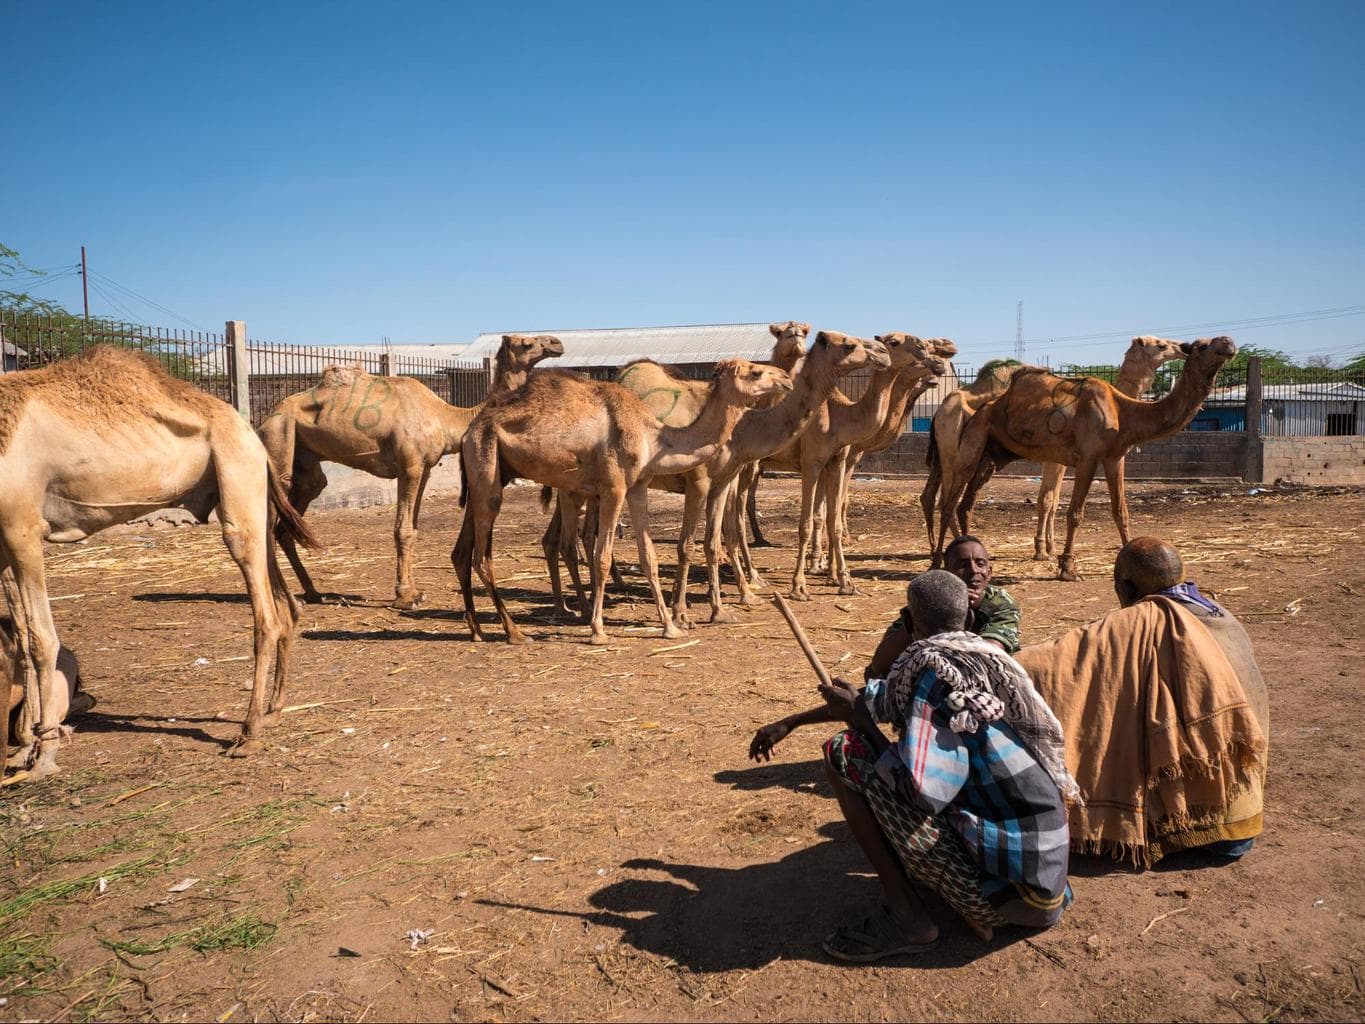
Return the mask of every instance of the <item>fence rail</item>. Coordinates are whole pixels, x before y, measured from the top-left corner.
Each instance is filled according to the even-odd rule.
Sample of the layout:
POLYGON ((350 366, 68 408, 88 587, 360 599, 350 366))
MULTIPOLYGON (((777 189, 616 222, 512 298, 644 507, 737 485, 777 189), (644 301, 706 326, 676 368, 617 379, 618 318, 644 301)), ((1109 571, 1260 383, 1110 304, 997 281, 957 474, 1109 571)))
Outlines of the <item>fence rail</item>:
POLYGON ((4 371, 35 369, 103 343, 140 351, 156 359, 168 372, 249 413, 254 426, 259 424, 284 397, 313 387, 327 366, 355 365, 374 375, 408 376, 419 380, 449 404, 474 406, 486 399, 491 379, 488 362, 450 361, 421 357, 393 356, 382 350, 370 348, 314 347, 245 339, 242 356, 237 357, 227 334, 177 330, 79 318, 18 315, 0 309, 0 347, 4 371), (233 359, 242 358, 246 365, 247 396, 238 396, 233 359))
MULTIPOLYGON (((4 371, 37 368, 101 343, 136 349, 154 358, 172 374, 238 407, 258 425, 285 396, 311 388, 329 365, 356 365, 373 374, 416 378, 449 404, 469 407, 486 399, 491 380, 489 363, 393 355, 376 348, 309 347, 244 338, 239 356, 229 335, 76 318, 20 315, 0 309, 0 347, 4 371), (237 359, 246 363, 246 395, 238 395, 237 359)), ((1365 433, 1365 371, 1267 366, 1256 357, 1221 372, 1218 383, 1188 429, 1207 431, 1245 431, 1259 410, 1259 435, 1267 437, 1355 435, 1365 433)), ((906 431, 924 433, 943 398, 959 386, 973 384, 977 367, 959 363, 952 373, 918 398, 907 421, 906 431)), ((1062 375, 1094 376, 1115 383, 1119 367, 1069 364, 1054 371, 1062 375)), ((1162 367, 1144 399, 1156 399, 1170 390, 1179 372, 1179 362, 1162 367)), ((841 379, 840 389, 854 401, 865 392, 872 375, 864 369, 841 379)), ((674 365, 686 377, 703 380, 711 376, 712 363, 674 365)), ((613 380, 621 368, 614 365, 577 368, 592 379, 613 380)))

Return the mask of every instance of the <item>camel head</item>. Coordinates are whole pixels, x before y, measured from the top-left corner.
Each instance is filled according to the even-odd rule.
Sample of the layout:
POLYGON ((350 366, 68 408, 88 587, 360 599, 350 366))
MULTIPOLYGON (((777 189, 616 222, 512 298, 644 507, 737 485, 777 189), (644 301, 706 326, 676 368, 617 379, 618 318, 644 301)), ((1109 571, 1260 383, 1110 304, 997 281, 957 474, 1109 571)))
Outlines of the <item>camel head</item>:
POLYGON ((794 372, 805 354, 806 340, 811 328, 809 324, 795 321, 788 321, 784 323, 769 323, 769 332, 776 339, 770 360, 774 364, 790 372, 794 372))
POLYGON ((1211 338, 1202 338, 1190 343, 1181 344, 1187 360, 1187 366, 1196 366, 1211 377, 1236 355, 1237 347, 1230 337, 1223 336, 1211 338))
POLYGON ((934 338, 926 340, 926 344, 930 347, 933 354, 944 360, 952 360, 958 353, 957 346, 950 339, 944 338, 934 338))
POLYGON ((505 355, 510 367, 528 369, 543 360, 564 355, 564 347, 559 338, 551 335, 536 335, 504 334, 499 351, 500 356, 505 355))
POLYGON ((890 366, 890 357, 881 343, 832 331, 822 331, 817 334, 808 356, 820 356, 839 376, 868 365, 873 369, 884 369, 890 366))
POLYGON ((768 407, 794 389, 790 374, 781 368, 767 364, 757 363, 742 359, 727 359, 717 363, 713 372, 712 380, 713 388, 726 397, 729 402, 747 408, 768 407))
POLYGON ((919 368, 917 376, 943 376, 950 368, 948 360, 957 350, 951 342, 946 342, 947 355, 940 347, 941 339, 925 340, 904 332, 891 332, 876 337, 886 348, 894 368, 914 367, 919 368))
POLYGON ((1170 361, 1185 359, 1188 353, 1185 345, 1179 342, 1154 336, 1137 336, 1132 339, 1125 359, 1139 359, 1145 369, 1154 372, 1163 364, 1170 361))

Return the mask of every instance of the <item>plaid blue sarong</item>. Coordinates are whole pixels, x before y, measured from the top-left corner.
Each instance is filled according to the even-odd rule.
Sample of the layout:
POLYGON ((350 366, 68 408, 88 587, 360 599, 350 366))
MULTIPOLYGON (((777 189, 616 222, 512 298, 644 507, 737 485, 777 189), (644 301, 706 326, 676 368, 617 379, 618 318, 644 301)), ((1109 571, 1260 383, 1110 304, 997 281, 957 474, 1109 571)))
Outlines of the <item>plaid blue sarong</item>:
POLYGON ((876 763, 877 773, 894 793, 949 822, 975 857, 982 876, 982 892, 1007 922, 1043 927, 1054 923, 1071 899, 1067 879, 1069 836, 1067 816, 1057 785, 1003 718, 981 724, 973 732, 954 732, 949 723, 956 711, 947 704, 948 689, 932 669, 921 669, 911 686, 888 686, 883 680, 871 680, 862 693, 874 720, 893 726, 900 736, 876 763))

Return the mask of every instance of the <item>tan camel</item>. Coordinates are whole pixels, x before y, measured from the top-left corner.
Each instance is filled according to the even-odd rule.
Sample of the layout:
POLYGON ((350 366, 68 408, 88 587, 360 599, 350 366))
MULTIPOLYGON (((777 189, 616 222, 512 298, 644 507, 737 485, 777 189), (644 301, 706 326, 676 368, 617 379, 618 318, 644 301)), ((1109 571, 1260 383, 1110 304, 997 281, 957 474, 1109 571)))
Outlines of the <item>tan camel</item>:
POLYGON ((1005 393, 973 417, 963 434, 955 465, 944 467, 944 500, 935 555, 941 558, 949 522, 968 486, 989 461, 1002 465, 1019 458, 1074 466, 1075 472, 1065 547, 1059 559, 1059 579, 1076 581, 1074 543, 1092 478, 1102 465, 1110 493, 1111 510, 1123 544, 1128 542, 1128 513, 1124 488, 1123 457, 1134 446, 1177 433, 1191 421, 1213 388, 1218 371, 1237 351, 1230 338, 1201 339, 1188 345, 1185 364, 1170 393, 1158 401, 1146 402, 1124 396, 1114 386, 1096 378, 1063 378, 1033 367, 1016 373, 1005 393))
POLYGON ((927 458, 928 474, 920 502, 927 529, 930 549, 934 550, 936 537, 934 513, 943 478, 943 467, 954 464, 962 433, 973 414, 987 402, 1005 392, 1013 375, 1024 367, 1015 359, 989 361, 982 366, 972 384, 955 390, 945 397, 932 417, 928 442, 927 458))
POLYGON ((497 591, 492 568, 492 529, 501 504, 503 483, 514 476, 531 479, 564 492, 597 497, 598 515, 592 566, 591 643, 608 642, 602 620, 603 585, 610 566, 616 526, 624 503, 628 501, 642 569, 647 577, 666 637, 681 636, 663 600, 648 520, 648 483, 655 474, 682 473, 706 461, 729 439, 744 410, 777 391, 791 391, 791 378, 779 369, 742 360, 725 360, 717 365, 709 398, 696 420, 686 428, 666 428, 628 389, 614 383, 587 380, 561 371, 535 374, 520 391, 492 396, 470 426, 460 450, 465 483, 460 500, 467 509, 452 559, 459 577, 472 639, 483 639, 474 613, 471 567, 486 585, 511 643, 525 642, 525 637, 511 619, 497 591))
MULTIPOLYGON (((834 332, 819 332, 796 372, 793 392, 771 408, 756 408, 743 415, 730 438, 709 460, 683 475, 656 481, 660 486, 685 493, 683 520, 678 542, 678 566, 672 599, 673 618, 679 625, 692 626, 687 604, 687 581, 695 535, 705 513, 705 545, 712 622, 733 621, 733 614, 722 604, 719 577, 719 563, 722 544, 733 566, 741 564, 732 535, 722 536, 726 497, 733 497, 738 474, 745 464, 770 456, 806 429, 824 406, 841 376, 867 365, 869 361, 888 362, 886 355, 873 356, 868 344, 861 339, 834 332)), ((759 603, 742 572, 736 571, 742 603, 749 606, 759 603)))
MULTIPOLYGON (((902 435, 915 403, 921 395, 935 386, 938 380, 948 369, 946 362, 957 354, 957 347, 948 338, 927 339, 924 344, 929 347, 932 356, 946 363, 944 368, 932 375, 902 374, 893 386, 891 403, 882 427, 872 437, 860 444, 851 446, 845 462, 845 478, 844 503, 839 516, 840 528, 845 544, 849 535, 847 516, 850 492, 857 465, 865 455, 882 451, 891 446, 902 435)), ((823 495, 818 493, 809 572, 825 571, 829 566, 822 550, 823 537, 821 507, 823 495)), ((831 583, 837 585, 838 580, 831 575, 831 583)))
MULTIPOLYGON (((316 387, 283 399, 259 429, 275 471, 288 489, 290 501, 301 515, 324 490, 328 481, 320 463, 328 460, 399 482, 393 530, 397 557, 394 608, 410 608, 424 600, 412 576, 412 552, 423 495, 432 469, 444 455, 457 451, 464 432, 481 407, 452 407, 415 378, 374 376, 356 367, 329 367, 316 387)), ((562 343, 553 336, 504 335, 495 360, 493 392, 521 387, 535 363, 564 354, 562 343)), ((291 539, 282 535, 279 542, 304 589, 305 602, 322 600, 291 539)))
POLYGON ((318 544, 286 499, 259 439, 231 406, 165 373, 154 361, 131 351, 101 346, 46 368, 0 376, 0 578, 9 568, 14 582, 6 587, 22 653, 25 695, 18 732, 18 762, 33 762, 30 775, 40 777, 56 771, 57 741, 68 698, 67 687, 55 685, 59 642, 47 598, 43 542, 76 543, 105 528, 164 507, 184 506, 204 522, 216 507, 227 549, 243 573, 252 610, 254 645, 253 688, 242 732, 231 753, 243 756, 258 747, 262 722, 276 722, 282 709, 292 639, 299 613, 274 557, 274 515, 308 547, 318 544), (275 674, 267 708, 266 691, 272 652, 275 674))
POLYGON ((933 355, 927 343, 915 336, 897 332, 875 339, 886 357, 872 360, 875 368, 865 393, 854 403, 836 392, 806 430, 790 444, 763 461, 764 467, 801 473, 802 492, 797 551, 790 596, 794 600, 810 600, 806 579, 806 559, 810 544, 817 493, 823 492, 830 545, 830 572, 842 595, 857 593, 844 560, 838 517, 843 505, 847 451, 850 446, 870 439, 882 428, 889 413, 894 385, 905 374, 921 379, 946 372, 947 363, 933 355))
MULTIPOLYGON (((806 349, 806 341, 812 326, 808 323, 789 321, 781 324, 769 324, 769 330, 776 340, 769 362, 795 375, 806 349)), ((772 546, 762 532, 760 522, 761 516, 757 507, 757 492, 762 476, 761 467, 755 465, 740 484, 741 491, 745 496, 745 510, 750 531, 753 535, 752 546, 761 547, 772 546)), ((745 547, 746 555, 749 545, 746 539, 745 547)))
MULTIPOLYGON (((542 538, 542 546, 550 575, 554 617, 567 617, 571 615, 564 598, 559 570, 561 558, 569 572, 583 617, 587 621, 588 607, 578 569, 577 546, 578 523, 586 503, 587 509, 585 544, 589 544, 596 511, 583 495, 552 494, 548 488, 542 494, 542 505, 548 509, 553 501, 557 501, 557 513, 552 515, 542 538)), ((696 420, 712 387, 709 382, 686 379, 652 360, 638 360, 622 368, 616 382, 632 391, 667 427, 686 427, 696 420)), ((770 362, 792 375, 805 354, 805 341, 811 325, 795 321, 769 324, 769 331, 775 340, 770 362)), ((680 492, 684 489, 680 480, 659 475, 651 479, 650 488, 680 492)), ((613 581, 618 587, 622 585, 614 562, 612 568, 613 581)), ((756 511, 751 510, 750 519, 758 536, 756 511)), ((752 501, 757 484, 756 477, 748 496, 752 501)))
MULTIPOLYGON (((1161 366, 1167 362, 1184 359, 1186 354, 1180 342, 1153 336, 1137 336, 1132 339, 1114 381, 1115 388, 1128 397, 1139 398, 1151 387, 1161 366)), ((1034 561, 1045 561, 1055 554, 1055 519, 1066 467, 1057 463, 1046 463, 1041 468, 1034 561)))

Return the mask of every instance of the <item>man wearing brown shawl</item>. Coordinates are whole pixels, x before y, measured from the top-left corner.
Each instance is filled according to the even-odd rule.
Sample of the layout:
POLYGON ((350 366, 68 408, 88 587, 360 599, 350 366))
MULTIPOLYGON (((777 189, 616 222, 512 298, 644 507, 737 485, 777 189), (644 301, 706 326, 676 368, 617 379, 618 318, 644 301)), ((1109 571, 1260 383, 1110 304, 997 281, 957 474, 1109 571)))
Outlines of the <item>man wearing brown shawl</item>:
POLYGON ((1268 700, 1245 633, 1232 615, 1184 580, 1179 553, 1160 539, 1138 537, 1119 551, 1113 581, 1122 608, 1047 643, 1025 648, 1016 656, 1060 721, 1066 740, 1066 762, 1081 788, 1085 803, 1069 807, 1073 847, 1084 852, 1105 852, 1149 866, 1173 851, 1197 847, 1232 856, 1242 855, 1261 830, 1268 729, 1268 700))

